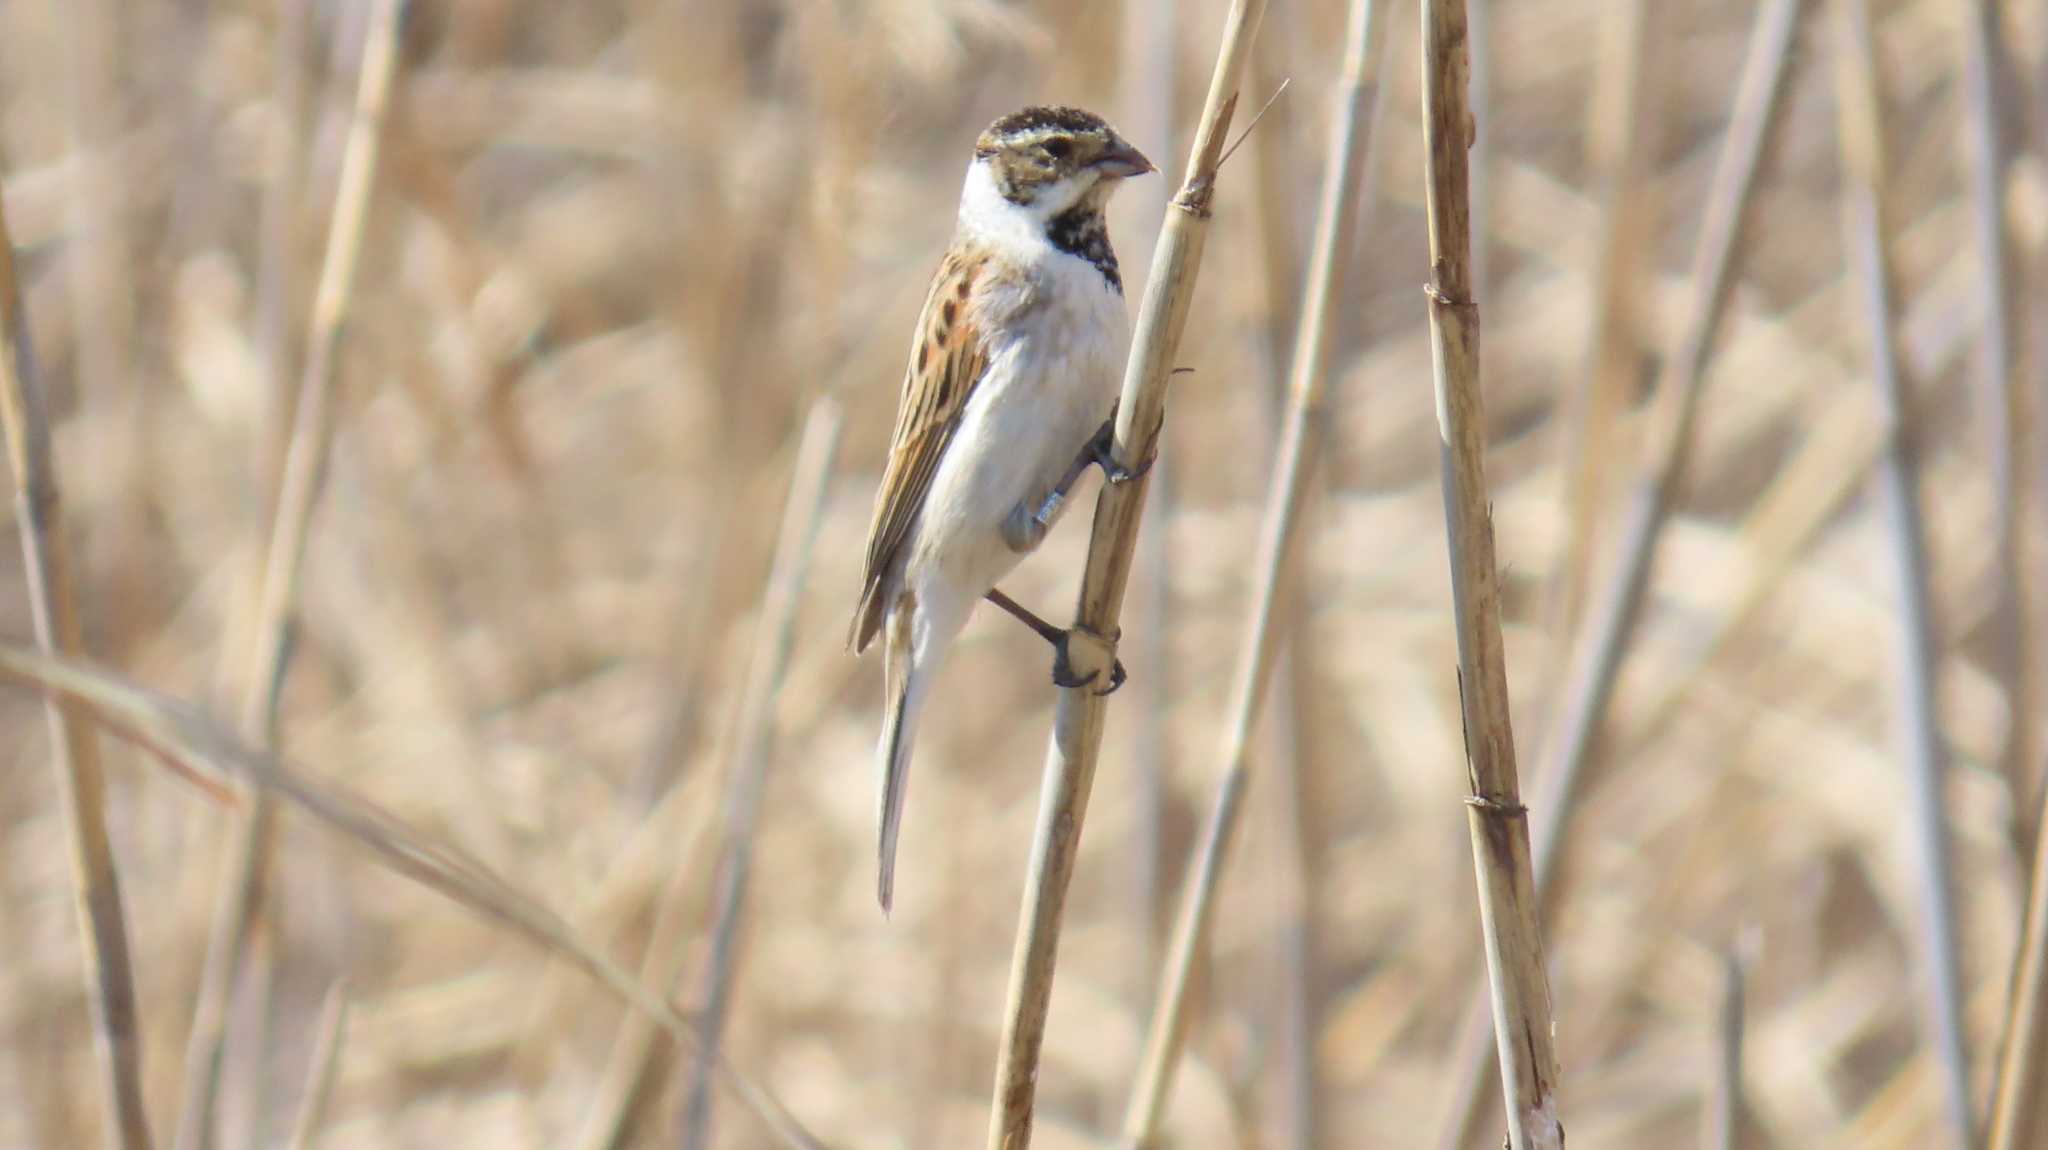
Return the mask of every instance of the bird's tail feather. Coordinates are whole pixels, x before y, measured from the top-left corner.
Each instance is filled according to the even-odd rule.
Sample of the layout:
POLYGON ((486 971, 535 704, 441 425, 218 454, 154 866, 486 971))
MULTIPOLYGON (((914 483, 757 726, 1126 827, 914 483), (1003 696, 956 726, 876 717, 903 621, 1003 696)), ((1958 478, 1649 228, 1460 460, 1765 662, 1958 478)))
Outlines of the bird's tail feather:
POLYGON ((885 709, 882 735, 878 751, 881 780, 879 809, 880 827, 878 850, 878 901, 886 916, 893 902, 893 876, 907 786, 909 764, 921 699, 928 682, 915 665, 909 637, 911 611, 901 610, 892 613, 887 624, 889 632, 885 645, 885 709))

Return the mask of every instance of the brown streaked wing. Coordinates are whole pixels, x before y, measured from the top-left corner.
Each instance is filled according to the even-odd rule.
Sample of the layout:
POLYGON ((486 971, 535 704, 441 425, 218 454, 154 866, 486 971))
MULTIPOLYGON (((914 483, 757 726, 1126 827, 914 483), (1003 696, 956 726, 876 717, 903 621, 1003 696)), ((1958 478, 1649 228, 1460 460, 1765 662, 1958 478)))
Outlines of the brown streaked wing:
POLYGON ((988 362, 980 334, 969 320, 969 301, 984 264, 976 252, 957 250, 948 254, 935 276, 918 323, 918 337, 904 381, 894 433, 869 533, 860 604, 853 622, 850 646, 862 651, 878 629, 886 607, 877 600, 882 581, 922 507, 938 465, 959 424, 961 415, 988 362))

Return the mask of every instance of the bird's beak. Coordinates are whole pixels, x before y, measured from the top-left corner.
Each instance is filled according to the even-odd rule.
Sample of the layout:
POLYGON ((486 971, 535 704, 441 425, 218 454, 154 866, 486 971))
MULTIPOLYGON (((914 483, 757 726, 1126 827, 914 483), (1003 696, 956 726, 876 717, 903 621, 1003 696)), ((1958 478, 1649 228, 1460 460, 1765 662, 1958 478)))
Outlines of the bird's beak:
POLYGON ((1137 176, 1157 171, 1156 167, 1143 154, 1126 142, 1120 140, 1098 156, 1092 165, 1105 177, 1119 179, 1137 176))

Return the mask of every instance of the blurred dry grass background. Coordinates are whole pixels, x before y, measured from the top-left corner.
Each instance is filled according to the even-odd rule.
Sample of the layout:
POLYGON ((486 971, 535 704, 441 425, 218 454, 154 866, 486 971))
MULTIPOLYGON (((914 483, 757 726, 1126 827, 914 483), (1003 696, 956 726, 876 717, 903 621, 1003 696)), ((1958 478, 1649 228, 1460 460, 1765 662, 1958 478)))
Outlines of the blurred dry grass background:
MULTIPOLYGON (((359 274, 336 365, 332 458, 311 523, 278 745, 324 781, 374 799, 564 913, 589 940, 635 967, 655 934, 677 940, 682 1003, 703 994, 737 712, 801 428, 812 399, 836 394, 847 415, 773 717, 725 1050, 832 1146, 961 1146, 979 1139, 1053 692, 1041 642, 995 613, 977 619, 949 672, 921 745, 893 920, 873 904, 871 759, 880 671, 840 647, 907 333, 949 229, 959 177, 978 129, 1027 101, 1105 110, 1169 172, 1177 171, 1223 5, 1133 1, 415 0, 384 130, 359 274)), ((1869 491, 1884 441, 1863 313, 1839 228, 1833 25, 1815 0, 1794 47, 1782 127, 1767 157, 1644 614, 1629 649, 1562 851, 1549 928, 1567 1121, 1576 1147, 1691 1144, 1720 1067, 1730 954, 1739 956, 1746 1009, 1743 1146, 1921 1147, 1943 1144, 1942 1068, 1923 1036, 1917 877, 1892 654, 1898 629, 1885 522, 1869 491)), ((371 5, 340 0, 36 0, 0 4, 0 184, 52 399, 60 480, 95 659, 233 721, 247 692, 256 592, 371 5)), ((1226 880, 1187 1062, 1167 1112, 1172 1146, 1435 1145, 1454 1075, 1453 1049, 1479 970, 1423 298, 1426 276, 1414 4, 1381 5, 1389 27, 1373 155, 1330 381, 1332 432, 1308 523, 1287 668, 1267 710, 1245 825, 1226 880)), ((1481 100, 1491 470, 1526 791, 1536 795, 1574 620, 1645 445, 1643 393, 1692 312, 1686 271, 1756 5, 1728 0, 1475 0, 1489 18, 1481 100)), ((1246 99, 1261 103, 1281 76, 1293 83, 1227 170, 1146 521, 1157 556, 1125 621, 1135 683, 1114 701, 1039 1081, 1044 1146, 1105 1144, 1134 1070, 1172 894, 1217 772, 1345 5, 1275 3, 1246 99)), ((283 814, 254 976, 231 1013, 219 1146, 284 1145, 317 1041, 324 997, 349 980, 346 1021, 320 1146, 578 1145, 623 1014, 579 977, 290 812, 283 814)), ((2021 531, 2003 513, 1975 370, 1984 310, 1964 142, 1966 13, 1957 0, 1872 5, 1889 150, 1886 178, 1910 429, 1919 446, 1970 1092, 1988 1097, 2025 898, 2040 779, 2033 699, 2013 694, 2000 551, 2010 539, 2023 587, 2039 587, 2044 561, 2032 420, 2016 463, 2021 531)), ((0 694, 0 1146, 84 1147, 101 1122, 56 788, 39 699, 0 694)), ((151 1124, 168 1146, 217 878, 233 815, 109 742, 110 815, 137 965, 151 1124)), ((2043 374, 2029 344, 2048 240, 2043 11, 2005 4, 1994 88, 2013 151, 2003 202, 2023 416, 2043 374)), ((1085 531, 1067 523, 1006 585, 1058 619, 1071 603, 1085 531)), ((1116 205, 1115 236, 1132 289, 1141 282, 1167 186, 1133 185, 1116 205)), ((669 1145, 686 1059, 653 1078, 626 1145, 669 1145)), ((31 633, 21 559, 0 547, 0 636, 31 633)), ((767 1135, 728 1097, 714 1121, 718 1146, 759 1146, 767 1135)))

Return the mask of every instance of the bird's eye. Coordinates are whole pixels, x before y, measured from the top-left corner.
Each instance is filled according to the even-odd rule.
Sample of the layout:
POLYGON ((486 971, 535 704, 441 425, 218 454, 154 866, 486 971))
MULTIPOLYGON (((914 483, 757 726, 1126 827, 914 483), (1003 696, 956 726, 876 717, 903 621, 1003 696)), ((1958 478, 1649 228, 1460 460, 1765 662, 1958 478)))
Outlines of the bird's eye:
POLYGON ((1064 160, 1070 156, 1072 149, 1071 143, 1064 139, 1056 138, 1046 142, 1043 146, 1044 150, 1049 157, 1056 160, 1064 160))

